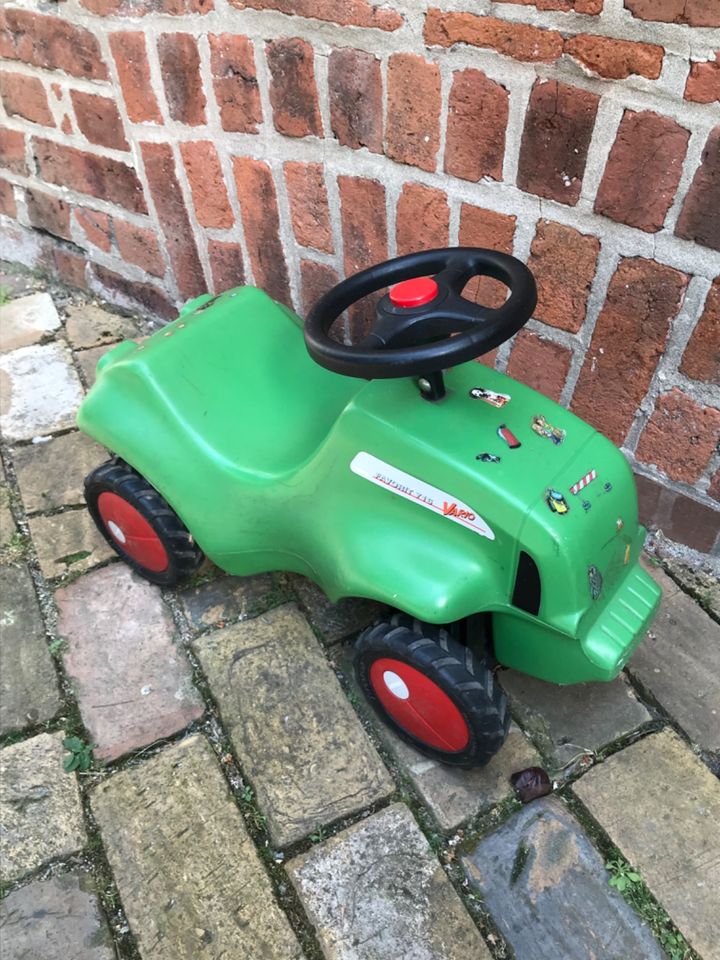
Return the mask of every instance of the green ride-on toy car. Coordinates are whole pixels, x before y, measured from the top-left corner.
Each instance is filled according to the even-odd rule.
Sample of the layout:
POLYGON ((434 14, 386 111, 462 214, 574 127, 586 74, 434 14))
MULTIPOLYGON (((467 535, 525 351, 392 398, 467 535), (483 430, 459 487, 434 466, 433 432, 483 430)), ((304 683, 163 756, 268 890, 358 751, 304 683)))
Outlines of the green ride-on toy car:
POLYGON ((154 583, 170 585, 195 572, 204 555, 230 574, 245 575, 274 570, 294 571, 317 582, 332 601, 349 596, 371 598, 397 611, 360 634, 354 659, 358 680, 369 701, 398 734, 428 755, 459 767, 486 763, 504 742, 510 720, 505 696, 495 678, 499 664, 560 684, 613 680, 637 647, 659 603, 659 588, 637 563, 643 542, 632 472, 616 446, 561 406, 501 373, 471 361, 507 340, 531 317, 536 301, 535 283, 526 266, 508 255, 473 247, 418 252, 386 262, 345 279, 319 300, 305 321, 255 287, 244 287, 190 301, 175 321, 140 344, 124 341, 100 359, 97 380, 77 414, 80 428, 115 454, 85 480, 87 505, 105 538, 132 568, 154 583), (360 344, 348 345, 330 337, 330 328, 357 300, 389 286, 375 307, 375 322, 360 344), (482 274, 503 282, 510 294, 499 309, 487 309, 462 297, 467 281, 482 274))

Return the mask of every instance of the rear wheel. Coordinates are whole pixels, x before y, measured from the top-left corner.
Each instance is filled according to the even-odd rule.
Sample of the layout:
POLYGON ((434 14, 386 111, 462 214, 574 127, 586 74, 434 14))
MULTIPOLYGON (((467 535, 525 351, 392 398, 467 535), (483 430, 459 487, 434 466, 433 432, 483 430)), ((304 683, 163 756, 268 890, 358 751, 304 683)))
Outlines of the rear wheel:
POLYGON ((356 646, 355 665, 357 679, 367 698, 385 722, 401 737, 426 755, 451 765, 469 767, 484 765, 498 752, 506 737, 510 721, 505 694, 497 684, 486 662, 477 658, 470 649, 451 637, 445 629, 415 621, 403 614, 396 614, 391 621, 378 624, 361 633, 356 646))
POLYGON ((99 530, 123 560, 146 579, 159 585, 174 585, 196 571, 203 559, 203 554, 182 522, 160 494, 138 473, 118 458, 103 464, 90 473, 85 480, 85 495, 88 507, 99 530))

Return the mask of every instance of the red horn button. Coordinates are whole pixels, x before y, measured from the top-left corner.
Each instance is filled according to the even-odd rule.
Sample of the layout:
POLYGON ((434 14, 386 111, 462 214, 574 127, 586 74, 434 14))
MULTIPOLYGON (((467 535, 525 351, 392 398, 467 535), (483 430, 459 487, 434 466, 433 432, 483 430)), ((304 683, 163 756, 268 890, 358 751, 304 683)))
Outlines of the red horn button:
POLYGON ((438 292, 438 286, 435 280, 429 277, 421 277, 400 282, 391 287, 389 293, 390 300, 395 307, 410 308, 421 306, 433 300, 438 292))

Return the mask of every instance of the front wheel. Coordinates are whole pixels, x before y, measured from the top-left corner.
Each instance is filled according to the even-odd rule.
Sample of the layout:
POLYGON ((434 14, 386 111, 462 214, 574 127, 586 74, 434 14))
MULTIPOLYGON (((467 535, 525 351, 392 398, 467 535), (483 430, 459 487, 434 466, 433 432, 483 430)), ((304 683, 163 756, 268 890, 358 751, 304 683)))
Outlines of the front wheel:
POLYGON ((89 510, 100 532, 126 563, 150 582, 161 585, 173 585, 185 579, 197 570, 204 556, 185 526, 161 495, 138 473, 121 460, 113 459, 96 468, 85 478, 85 496, 89 510))
POLYGON ((397 614, 388 622, 380 623, 364 631, 357 641, 354 663, 357 679, 368 700, 386 723, 402 738, 423 753, 444 763, 460 767, 473 767, 485 765, 498 751, 506 738, 510 722, 506 696, 496 683, 488 666, 441 628, 416 621, 402 614, 397 614))

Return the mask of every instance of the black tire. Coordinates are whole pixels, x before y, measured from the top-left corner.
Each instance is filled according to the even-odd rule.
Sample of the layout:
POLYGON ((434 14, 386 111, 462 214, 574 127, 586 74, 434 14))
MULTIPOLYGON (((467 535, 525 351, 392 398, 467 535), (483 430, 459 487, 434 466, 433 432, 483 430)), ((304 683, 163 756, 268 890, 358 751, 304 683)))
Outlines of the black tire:
POLYGON ((115 458, 99 466, 86 477, 84 485, 85 496, 88 508, 100 532, 123 560, 134 570, 152 583, 168 586, 176 584, 193 574, 203 561, 204 555, 183 523, 161 495, 138 473, 123 461, 115 458), (163 570, 150 569, 127 552, 111 532, 101 514, 98 502, 103 493, 113 493, 132 507, 150 526, 167 554, 167 566, 163 570))
POLYGON ((450 765, 469 768, 484 765, 497 753, 506 738, 510 722, 506 695, 497 683, 485 661, 477 658, 470 649, 451 637, 445 629, 417 621, 403 614, 395 614, 389 622, 381 622, 365 630, 356 643, 354 662, 356 677, 366 697, 379 715, 400 737, 427 756, 450 765), (388 711, 381 701, 371 680, 371 670, 374 662, 386 659, 399 661, 417 670, 452 701, 467 726, 467 743, 459 750, 438 749, 403 727, 388 711))

